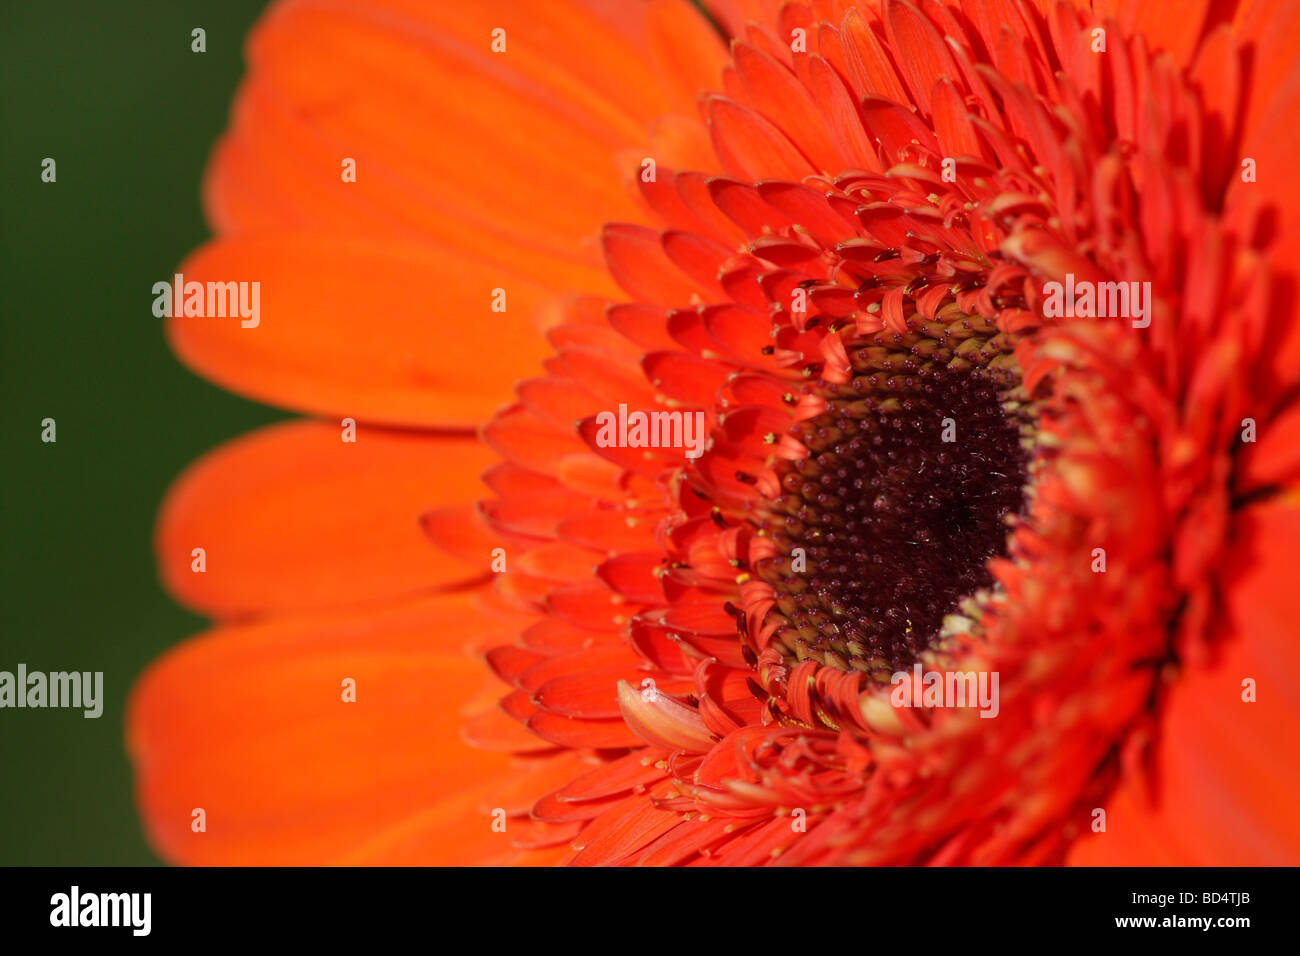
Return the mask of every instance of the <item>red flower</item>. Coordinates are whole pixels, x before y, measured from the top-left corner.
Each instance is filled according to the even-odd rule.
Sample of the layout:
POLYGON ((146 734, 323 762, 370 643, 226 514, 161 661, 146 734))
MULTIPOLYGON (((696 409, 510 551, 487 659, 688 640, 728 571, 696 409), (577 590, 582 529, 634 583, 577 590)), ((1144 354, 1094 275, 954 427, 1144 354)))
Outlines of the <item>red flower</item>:
POLYGON ((226 578, 170 572, 174 589, 220 616, 316 612, 306 619, 233 626, 159 664, 139 690, 131 724, 146 817, 163 852, 182 860, 501 860, 507 842, 533 860, 587 863, 1279 863, 1300 860, 1293 693, 1297 505, 1295 268, 1298 228, 1286 182, 1300 12, 1278 3, 1080 10, 1063 3, 723 3, 715 10, 734 41, 725 67, 704 22, 673 2, 634 7, 618 22, 551 8, 419 25, 411 10, 361 14, 326 3, 286 4, 259 29, 234 129, 214 166, 212 203, 225 238, 183 267, 187 274, 269 270, 265 335, 186 318, 171 327, 180 354, 227 386, 320 414, 415 427, 469 426, 509 379, 518 398, 483 428, 490 498, 475 506, 446 470, 478 473, 483 456, 467 439, 370 432, 350 449, 326 426, 296 425, 227 452, 174 491, 159 537, 165 568, 202 540, 228 541, 226 578), (484 752, 474 757, 447 742, 465 636, 509 687, 498 708, 473 707, 465 738, 484 752), (476 318, 491 287, 504 289, 513 312, 572 294, 540 315, 552 352, 534 378, 516 319, 476 318), (268 173, 361 148, 356 189, 268 173), (425 568, 402 522, 441 481, 445 504, 422 522, 449 557, 425 568), (361 667, 382 709, 350 711, 326 691, 361 667), (235 829, 191 836, 188 808, 208 801, 235 829), (268 570, 266 531, 292 514, 293 549, 268 570), (604 219, 598 246, 616 287, 591 272, 582 241, 604 219), (427 272, 438 309, 412 310, 410 278, 427 272), (406 138, 414 115, 440 130, 426 142, 406 138), (963 699, 926 698, 932 675, 963 699), (232 473, 251 488, 243 495, 213 486, 232 473), (492 27, 505 28, 506 52, 489 52, 492 27), (219 686, 196 694, 192 681, 214 672, 219 686), (696 87, 701 118, 681 115, 696 87))

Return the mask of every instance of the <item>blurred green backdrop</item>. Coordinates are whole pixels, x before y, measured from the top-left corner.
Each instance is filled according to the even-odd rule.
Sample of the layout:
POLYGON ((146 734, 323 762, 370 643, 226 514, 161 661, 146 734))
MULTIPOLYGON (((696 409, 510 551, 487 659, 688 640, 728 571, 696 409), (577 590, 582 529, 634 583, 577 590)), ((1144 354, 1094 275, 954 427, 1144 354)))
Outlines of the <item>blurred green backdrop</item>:
POLYGON ((208 235, 199 208, 199 180, 205 157, 223 125, 242 66, 242 39, 264 4, 258 0, 76 0, 4 0, 0 5, 0 136, 4 199, 0 214, 4 335, 0 350, 0 452, 4 485, 0 501, 0 669, 104 671, 104 714, 94 721, 73 710, 0 710, 0 864, 139 864, 157 862, 144 842, 134 811, 121 727, 126 694, 139 671, 160 651, 204 625, 172 604, 158 586, 150 550, 155 507, 170 481, 195 457, 224 439, 285 415, 235 398, 190 375, 169 355, 152 308, 151 287, 208 235), (41 420, 57 420, 57 444, 41 442, 41 420), (207 52, 191 53, 191 29, 205 28, 207 52), (45 156, 57 161, 57 183, 40 181, 45 156))

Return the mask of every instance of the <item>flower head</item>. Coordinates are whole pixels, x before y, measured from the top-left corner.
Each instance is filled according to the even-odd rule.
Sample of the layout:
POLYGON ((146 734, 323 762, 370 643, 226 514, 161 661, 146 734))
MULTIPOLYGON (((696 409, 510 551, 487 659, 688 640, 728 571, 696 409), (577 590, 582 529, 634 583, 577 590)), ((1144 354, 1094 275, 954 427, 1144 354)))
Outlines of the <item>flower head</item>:
MULTIPOLYGON (((528 859, 582 863, 832 863, 1279 862, 1300 857, 1293 765, 1241 743, 1294 719, 1283 683, 1295 600, 1278 584, 1295 564, 1294 264, 1297 220, 1253 172, 1288 160, 1276 124, 1292 103, 1298 15, 1281 4, 1208 5, 1194 17, 1161 16, 1158 3, 1091 10, 1060 2, 719 3, 730 53, 687 6, 663 1, 595 17, 564 5, 498 15, 514 41, 493 61, 486 18, 419 26, 400 2, 382 14, 286 3, 253 42, 253 71, 211 181, 222 239, 205 254, 221 263, 278 264, 283 308, 325 307, 325 328, 271 323, 255 344, 227 328, 174 323, 178 351, 220 382, 306 410, 408 426, 469 426, 513 380, 515 398, 472 439, 377 433, 382 475, 301 424, 299 450, 348 473, 320 494, 348 492, 348 534, 307 532, 330 548, 361 539, 364 587, 329 557, 249 586, 199 591, 218 612, 284 612, 351 602, 275 639, 248 624, 207 642, 217 657, 267 649, 337 670, 318 647, 297 647, 313 628, 393 655, 395 701, 378 724, 349 728, 349 748, 386 731, 374 785, 392 800, 382 827, 318 825, 347 847, 266 833, 267 858, 431 859, 429 833, 477 827, 461 859, 504 859, 505 844, 472 814, 500 809, 510 844, 528 859), (284 182, 288 208, 272 216, 249 200, 266 175, 251 156, 286 165, 319 154, 346 131, 374 151, 367 192, 284 182), (480 296, 491 287, 535 310, 545 349, 515 324, 433 321, 383 285, 418 273, 480 296), (456 710, 440 697, 463 644, 478 646, 505 689, 468 703, 464 751, 405 723, 456 710), (397 528, 453 446, 491 493, 458 488, 421 521, 442 557, 390 549, 376 516, 397 528), (452 122, 478 149, 422 151, 401 138, 389 97, 349 95, 358 78, 452 122), (412 790, 434 770, 473 786, 425 801, 412 790), (466 362, 515 335, 528 340, 503 363, 466 362), (396 661, 431 653, 425 696, 396 661), (459 66, 454 97, 429 62, 433 49, 459 66), (318 79, 309 63, 333 51, 354 69, 318 79), (283 126, 299 137, 283 157, 268 137, 283 126), (372 339, 358 316, 388 315, 372 339)), ((171 812, 208 774, 161 748, 189 651, 147 677, 133 726, 148 813, 171 812)), ((219 712, 230 723, 272 718, 272 755, 333 751, 257 695, 219 712)), ((310 804, 344 820, 367 787, 339 778, 310 804)), ((195 532, 177 491, 161 538, 167 555, 195 532)), ((157 837, 175 857, 194 858, 176 833, 157 837)))

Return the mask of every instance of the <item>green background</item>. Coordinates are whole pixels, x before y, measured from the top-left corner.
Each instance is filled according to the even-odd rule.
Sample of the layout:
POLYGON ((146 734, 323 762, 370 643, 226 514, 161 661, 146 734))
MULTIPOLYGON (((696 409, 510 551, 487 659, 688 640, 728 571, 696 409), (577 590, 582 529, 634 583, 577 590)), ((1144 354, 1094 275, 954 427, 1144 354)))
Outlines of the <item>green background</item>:
POLYGON ((233 436, 285 414, 235 398, 189 374, 169 353, 152 309, 152 283, 169 277, 181 259, 208 235, 199 207, 199 182, 206 155, 222 128, 242 66, 242 40, 263 4, 257 0, 81 0, 3 0, 0 4, 0 142, 3 341, 0 345, 0 556, 0 669, 104 671, 104 715, 95 721, 74 710, 0 710, 0 864, 141 864, 154 862, 134 812, 122 723, 126 694, 143 667, 164 648, 201 629, 204 621, 175 607, 158 586, 150 546, 155 509, 170 481, 199 454, 233 436), (57 444, 41 442, 41 419, 57 420, 57 444), (190 30, 206 29, 207 53, 192 53, 190 30), (57 161, 57 183, 41 182, 41 160, 57 161))

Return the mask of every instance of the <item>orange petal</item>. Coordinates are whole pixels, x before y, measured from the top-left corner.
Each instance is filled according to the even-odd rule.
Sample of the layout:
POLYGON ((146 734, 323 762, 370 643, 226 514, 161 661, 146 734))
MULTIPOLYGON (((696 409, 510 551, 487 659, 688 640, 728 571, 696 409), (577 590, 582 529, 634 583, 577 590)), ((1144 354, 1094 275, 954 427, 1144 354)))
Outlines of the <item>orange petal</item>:
POLYGON ((1212 666, 1188 665, 1173 688, 1161 717, 1161 738, 1156 757, 1154 799, 1147 799, 1141 780, 1126 779, 1107 804, 1107 832, 1087 835, 1074 848, 1069 862, 1087 865, 1296 865, 1300 860, 1300 818, 1294 811, 1300 792, 1300 740, 1292 731, 1300 722, 1300 699, 1293 678, 1300 666, 1300 645, 1294 640, 1300 615, 1300 591, 1293 586, 1300 561, 1300 501, 1270 501, 1247 510, 1240 516, 1238 542, 1223 564, 1228 617, 1233 629, 1212 666), (1255 681, 1256 703, 1243 702, 1245 679, 1255 681))
POLYGON ((659 808, 650 800, 634 797, 612 807, 585 828, 579 840, 583 850, 573 859, 573 865, 597 865, 618 863, 630 854, 648 845, 681 822, 681 815, 675 812, 659 808))
POLYGON ((466 633, 483 623, 470 595, 432 597, 366 614, 305 617, 251 625, 218 627, 178 647, 153 664, 134 688, 127 711, 127 744, 137 774, 137 795, 149 840, 165 859, 188 864, 317 864, 341 861, 387 833, 392 854, 392 830, 435 808, 454 815, 461 825, 444 828, 439 842, 426 844, 424 863, 473 863, 491 834, 492 782, 509 778, 508 758, 471 748, 458 739, 462 706, 481 682, 482 664, 456 652, 466 633), (343 700, 346 679, 355 680, 355 703, 343 700), (195 809, 205 811, 206 831, 194 831, 195 809), (484 801, 481 809, 465 796, 473 790, 484 801))
POLYGON ((196 372, 233 391, 255 399, 306 412, 395 425, 472 428, 487 420, 517 380, 535 372, 547 349, 528 318, 547 302, 546 291, 505 271, 491 269, 454 250, 425 244, 306 233, 279 234, 215 241, 194 254, 178 270, 188 282, 259 282, 258 324, 245 328, 241 318, 173 316, 166 327, 176 354, 196 372), (493 312, 495 289, 504 290, 504 312, 493 312))
POLYGON ((747 181, 772 178, 785 179, 797 182, 816 172, 812 164, 780 129, 758 114, 725 97, 711 96, 706 100, 713 143, 728 172, 747 181))
POLYGON ((642 742, 628 728, 622 720, 589 720, 570 718, 546 712, 537 712, 528 721, 528 729, 538 737, 562 747, 574 749, 611 749, 640 746, 642 742))
POLYGON ((1295 323, 1300 245, 1300 193, 1291 187, 1288 170, 1296 149, 1294 121, 1300 99, 1300 66, 1294 53, 1300 40, 1300 6, 1285 0, 1264 0, 1239 7, 1240 28, 1250 51, 1249 91, 1240 120, 1241 144, 1234 157, 1225 201, 1226 221, 1259 236, 1264 246, 1272 276, 1270 344, 1265 360, 1279 382, 1293 386, 1300 366, 1300 323, 1295 323), (1258 182, 1243 182, 1241 164, 1247 157, 1255 162, 1258 182))
POLYGON ((742 35, 747 22, 755 21, 761 24, 771 23, 775 18, 776 12, 781 5, 781 0, 709 0, 705 5, 718 20, 730 36, 742 35))
POLYGON ((1300 403, 1292 403, 1275 418, 1261 425, 1256 442, 1242 445, 1239 485, 1242 492, 1249 492, 1276 484, 1294 483, 1300 479, 1300 403))
MULTIPOLYGON (((645 150, 650 126, 664 114, 692 115, 698 84, 721 71, 726 49, 686 0, 610 4, 574 2, 521 5, 511 0, 487 0, 459 6, 415 0, 375 0, 369 3, 278 3, 259 23, 247 43, 250 74, 235 105, 230 141, 211 171, 207 196, 218 225, 223 232, 245 232, 276 221, 386 228, 401 228, 464 241, 465 247, 500 256, 532 247, 535 253, 572 256, 605 217, 626 216, 633 208, 614 171, 614 156, 622 149, 645 150), (357 159, 356 181, 342 186, 339 167, 344 156, 357 159), (261 209, 247 197, 266 199, 272 211, 261 209)), ((658 162, 676 166, 674 157, 659 155, 658 162)))
POLYGON ((216 617, 376 602, 468 581, 486 566, 487 553, 478 567, 437 548, 424 534, 417 518, 433 501, 469 502, 484 492, 477 476, 494 460, 491 451, 471 437, 391 432, 358 425, 355 443, 342 441, 342 429, 332 424, 299 421, 268 427, 224 446, 200 459, 172 487, 160 513, 156 542, 160 573, 169 591, 183 604, 216 617), (204 572, 195 571, 195 548, 203 548, 204 572))
POLYGON ((652 683, 637 690, 622 679, 617 683, 617 696, 619 707, 630 729, 650 745, 696 753, 706 753, 712 748, 714 741, 698 711, 659 691, 652 683))
POLYGON ((486 524, 475 504, 459 504, 437 509, 420 516, 421 526, 433 545, 486 573, 501 555, 497 550, 515 544, 516 540, 496 533, 486 524))

